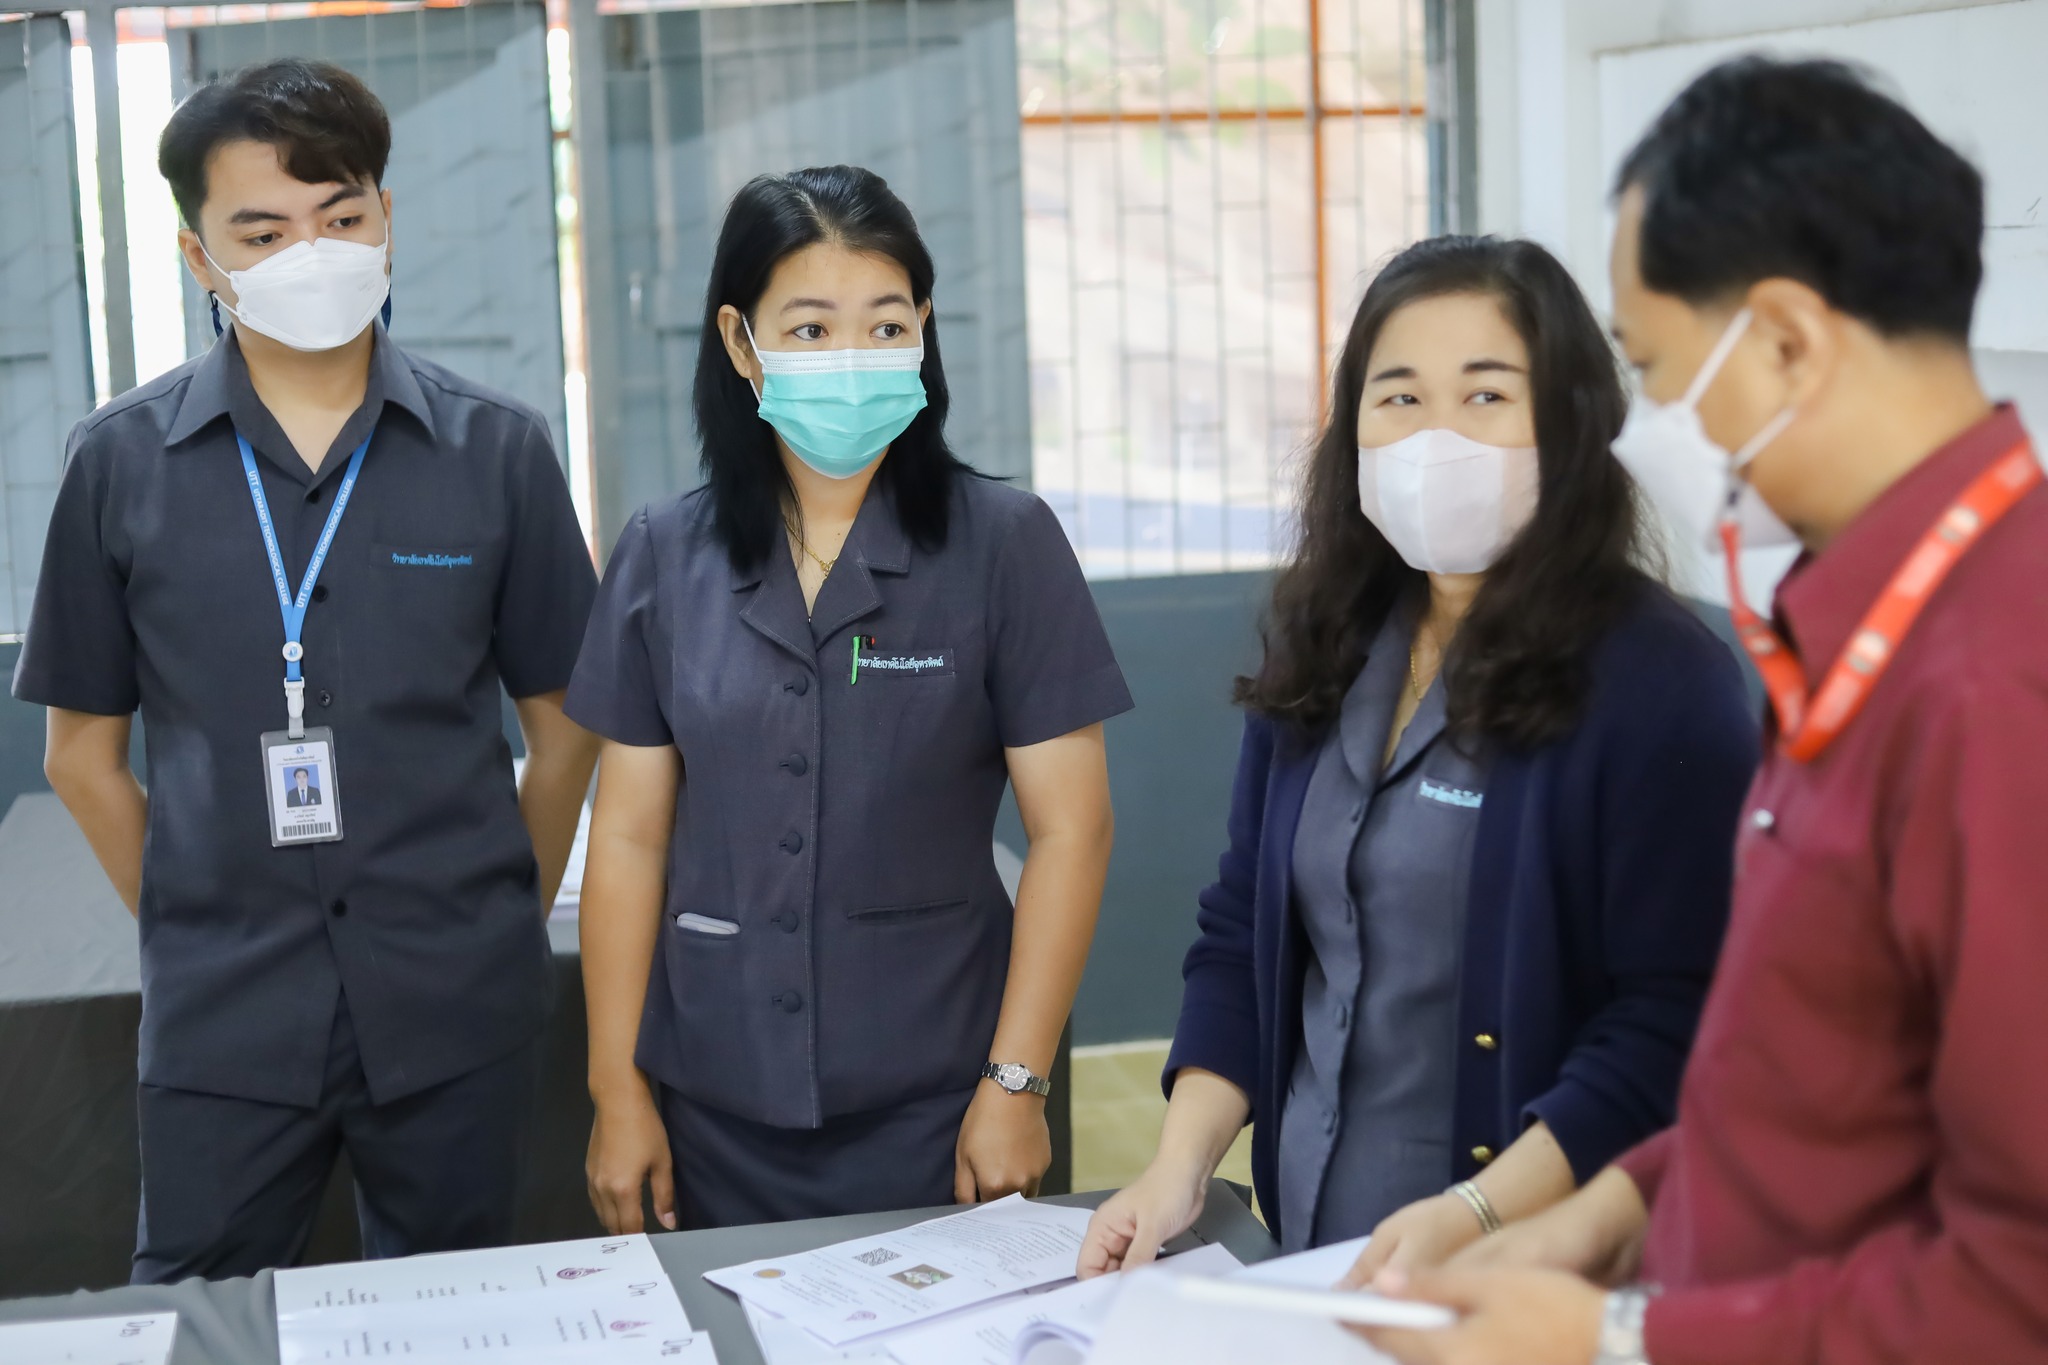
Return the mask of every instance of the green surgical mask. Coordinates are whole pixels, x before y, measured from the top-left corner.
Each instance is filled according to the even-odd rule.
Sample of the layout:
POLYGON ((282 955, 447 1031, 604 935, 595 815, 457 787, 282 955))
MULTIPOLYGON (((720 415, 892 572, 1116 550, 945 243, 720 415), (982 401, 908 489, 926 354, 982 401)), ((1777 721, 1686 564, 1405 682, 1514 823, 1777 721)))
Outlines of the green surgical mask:
POLYGON ((924 354, 921 336, 917 347, 784 352, 761 350, 743 314, 743 325, 762 367, 763 379, 757 394, 760 415, 810 468, 831 479, 850 479, 873 464, 928 403, 920 375, 924 354))

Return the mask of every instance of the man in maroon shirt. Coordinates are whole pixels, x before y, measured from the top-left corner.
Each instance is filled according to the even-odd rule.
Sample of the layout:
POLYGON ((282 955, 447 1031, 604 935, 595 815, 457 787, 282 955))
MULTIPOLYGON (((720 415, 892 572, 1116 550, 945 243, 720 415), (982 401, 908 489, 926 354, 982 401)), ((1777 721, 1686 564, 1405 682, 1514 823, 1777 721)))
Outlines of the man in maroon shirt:
POLYGON ((1666 111, 1623 167, 1612 266, 1617 334, 1643 381, 1642 431, 1616 446, 1681 524, 1703 531, 1727 507, 1728 470, 1742 469, 1736 521, 1750 534, 1781 517, 1808 551, 1778 592, 1775 615, 1771 746, 1740 828, 1732 921, 1673 1126, 1564 1203, 1479 1245, 1441 1271, 1382 1277, 1379 1288, 1454 1305, 1461 1321, 1443 1332, 1372 1334, 1403 1362, 1449 1365, 1895 1365, 2001 1365, 2048 1360, 2048 664, 2048 496, 2015 412, 1986 401, 1966 345, 1981 270, 1982 188, 1976 173, 1905 110, 1841 66, 1747 58, 1705 74, 1666 111))

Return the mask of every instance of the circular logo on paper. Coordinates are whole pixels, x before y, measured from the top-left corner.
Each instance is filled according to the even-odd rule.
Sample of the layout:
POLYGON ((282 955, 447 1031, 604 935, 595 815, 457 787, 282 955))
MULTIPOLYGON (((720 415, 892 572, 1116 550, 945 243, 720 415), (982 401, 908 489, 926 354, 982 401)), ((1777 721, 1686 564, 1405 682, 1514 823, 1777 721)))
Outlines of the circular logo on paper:
POLYGON ((558 1278, 565 1280, 574 1280, 590 1275, 601 1273, 601 1268, 577 1267, 565 1267, 559 1269, 555 1272, 558 1278))
POLYGON ((785 1272, 779 1269, 771 1267, 759 1270, 753 1273, 755 1278, 766 1280, 773 1280, 785 1277, 785 1272))

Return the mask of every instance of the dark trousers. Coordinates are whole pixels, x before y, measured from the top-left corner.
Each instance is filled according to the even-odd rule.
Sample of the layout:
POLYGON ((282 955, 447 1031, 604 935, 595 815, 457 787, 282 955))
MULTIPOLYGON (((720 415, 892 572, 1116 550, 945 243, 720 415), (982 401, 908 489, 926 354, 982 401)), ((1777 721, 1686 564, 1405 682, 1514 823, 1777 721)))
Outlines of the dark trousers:
POLYGON ((975 1091, 972 1087, 865 1113, 831 1117, 818 1129, 784 1129, 742 1118, 691 1100, 666 1085, 659 1086, 659 1106, 673 1158, 679 1228, 689 1230, 952 1204, 954 1197, 954 1156, 958 1132, 975 1091))
POLYGON ((354 1171, 363 1249, 369 1259, 501 1245, 511 1236, 520 1160, 538 1100, 539 1044, 531 1041, 505 1058, 428 1089, 381 1105, 371 1102, 345 1000, 338 1004, 320 1102, 306 1108, 144 1085, 139 1090, 142 1199, 131 1283, 167 1283, 195 1276, 218 1280, 296 1263, 339 1154, 346 1149, 354 1171))

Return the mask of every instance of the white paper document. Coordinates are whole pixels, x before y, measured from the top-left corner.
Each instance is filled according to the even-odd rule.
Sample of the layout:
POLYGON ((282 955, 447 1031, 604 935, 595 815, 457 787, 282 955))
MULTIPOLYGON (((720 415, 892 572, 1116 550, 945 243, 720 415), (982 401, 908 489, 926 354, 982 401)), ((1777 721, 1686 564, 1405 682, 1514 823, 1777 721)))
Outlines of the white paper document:
POLYGON ((658 1286, 673 1300, 673 1290, 647 1236, 637 1235, 418 1256, 277 1271, 274 1280, 277 1314, 281 1322, 313 1312, 355 1306, 428 1302, 477 1295, 622 1285, 658 1286))
POLYGON ((1330 1288, 1339 1282, 1351 1269, 1370 1241, 1370 1237, 1362 1237, 1290 1255, 1277 1257, 1246 1267, 1235 1276, 1245 1280, 1301 1288, 1330 1288))
POLYGON ((1457 1318, 1450 1310, 1436 1304, 1391 1298, 1367 1291, 1299 1288, 1256 1282, 1223 1279, 1180 1284, 1181 1295, 1190 1302, 1273 1312, 1283 1312, 1351 1324, 1425 1331, 1453 1326, 1457 1318))
MULTIPOLYGON (((1392 1365, 1387 1358, 1330 1319, 1289 1312, 1193 1301, 1175 1276, 1136 1276, 1117 1297, 1088 1358, 1089 1365, 1155 1365, 1162 1360, 1181 1365, 1244 1365, 1283 1360, 1290 1365, 1392 1365)), ((1348 1270, 1365 1244, 1361 1239, 1294 1256, 1278 1258, 1233 1273, 1228 1279, 1243 1284, 1314 1290, 1327 1289, 1348 1270)))
POLYGON ((1070 1278, 1091 1211, 1031 1202, 1015 1196, 911 1227, 780 1258, 770 1258, 707 1273, 705 1278, 835 1347, 1070 1278))
POLYGON ((175 1341, 177 1314, 167 1314, 79 1319, 50 1322, 0 1324, 0 1360, 9 1365, 166 1365, 175 1341))
POLYGON ((849 1361, 894 1362, 885 1338, 864 1340, 842 1347, 831 1346, 797 1325, 777 1317, 753 1304, 742 1301, 741 1305, 765 1365, 836 1365, 849 1361))
MULTIPOLYGON (((1084 1359, 1126 1277, 1107 1275, 965 1311, 884 1338, 899 1365, 1071 1365, 1084 1359)), ((1139 1271, 1133 1275, 1168 1274, 1214 1277, 1238 1269, 1241 1263, 1226 1248, 1211 1244, 1159 1262, 1156 1270, 1139 1271)))
POLYGON ((496 1365, 533 1365, 572 1360, 581 1365, 639 1365, 643 1362, 686 1362, 709 1365, 715 1360, 708 1336, 694 1331, 646 1236, 636 1236, 442 1254, 280 1272, 275 1276, 281 1365, 405 1358, 413 1365, 433 1365, 487 1358, 496 1365))

